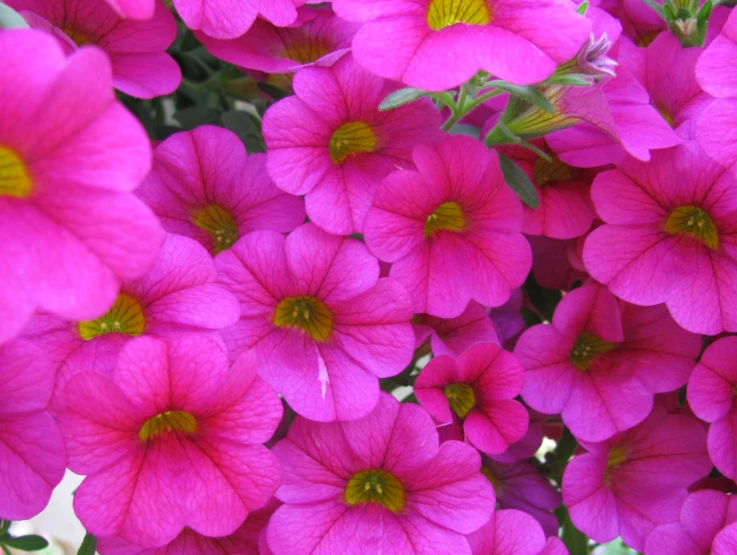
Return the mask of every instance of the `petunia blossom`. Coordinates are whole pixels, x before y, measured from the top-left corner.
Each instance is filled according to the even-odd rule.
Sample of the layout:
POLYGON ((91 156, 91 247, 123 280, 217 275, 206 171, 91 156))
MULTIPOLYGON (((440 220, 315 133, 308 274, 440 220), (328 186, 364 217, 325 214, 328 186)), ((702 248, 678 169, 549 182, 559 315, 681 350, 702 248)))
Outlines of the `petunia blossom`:
POLYGON ((219 283, 214 263, 204 248, 189 238, 171 234, 166 237, 153 268, 140 278, 124 282, 112 307, 105 314, 94 320, 80 321, 68 321, 46 314, 35 315, 21 337, 31 341, 49 355, 57 374, 55 391, 50 407, 55 416, 63 407, 66 382, 75 374, 84 370, 94 370, 107 374, 112 373, 118 353, 123 346, 134 337, 144 334, 165 337, 194 332, 210 333, 233 324, 238 320, 239 308, 236 298, 219 283))
POLYGON ((281 474, 277 459, 261 444, 270 438, 282 416, 282 405, 274 391, 256 375, 258 359, 254 353, 244 354, 229 368, 226 352, 212 339, 195 333, 166 341, 144 336, 131 341, 122 350, 111 378, 96 372, 80 372, 67 383, 65 394, 68 403, 59 421, 69 457, 69 469, 86 477, 74 495, 74 510, 88 531, 98 537, 115 536, 144 547, 159 547, 172 541, 187 527, 202 535, 218 537, 234 534, 250 513, 266 504, 280 484, 281 474))
POLYGON ((188 28, 192 30, 198 30, 211 37, 218 39, 231 39, 242 35, 247 32, 259 17, 279 27, 286 27, 294 23, 298 18, 297 8, 305 4, 305 0, 173 0, 174 7, 188 28))
POLYGON ((737 437, 734 432, 737 428, 737 405, 734 401, 737 384, 737 337, 724 337, 711 344, 704 352, 689 381, 687 391, 689 405, 696 416, 709 423, 708 448, 711 458, 717 468, 723 475, 733 479, 737 478, 737 437))
POLYGON ((505 509, 496 511, 489 522, 480 529, 469 535, 468 539, 473 555, 540 555, 567 554, 565 547, 559 552, 561 546, 548 542, 539 523, 531 516, 525 512, 513 509, 505 509), (554 547, 559 551, 553 551, 554 547))
POLYGON ((516 509, 532 515, 542 528, 546 536, 551 537, 557 536, 559 527, 558 519, 551 511, 561 505, 561 496, 534 462, 527 460, 523 460, 508 464, 503 464, 486 458, 482 465, 482 472, 493 485, 498 505, 502 509, 516 509))
POLYGON ((416 338, 416 348, 423 352, 431 351, 435 355, 445 354, 458 356, 476 343, 485 342, 500 344, 496 330, 487 309, 474 301, 471 301, 464 312, 459 317, 448 319, 443 319, 424 314, 416 314, 412 320, 416 338))
POLYGON ((569 290, 576 281, 584 282, 588 276, 578 254, 579 243, 582 249, 584 236, 577 239, 565 240, 558 240, 540 236, 529 236, 528 240, 531 246, 533 255, 532 272, 536 282, 543 288, 554 290, 569 290))
POLYGON ((505 303, 513 290, 524 282, 531 266, 531 248, 521 233, 523 212, 520 200, 505 183, 497 155, 468 136, 453 136, 435 147, 419 146, 413 150, 413 160, 419 170, 398 170, 386 177, 377 191, 366 221, 365 240, 370 250, 382 260, 393 263, 390 274, 407 288, 412 298, 414 311, 444 318, 460 316, 472 298, 485 306, 496 307, 505 303))
POLYGON ((335 16, 330 8, 304 6, 297 9, 298 19, 288 27, 280 27, 261 19, 257 19, 249 30, 242 36, 228 40, 215 39, 199 32, 195 34, 211 54, 242 68, 256 70, 271 74, 284 74, 291 73, 311 65, 330 66, 348 52, 358 25, 347 22, 335 16))
POLYGON ((665 307, 640 307, 620 302, 603 286, 590 283, 565 295, 556 308, 552 323, 533 326, 523 333, 515 347, 515 354, 526 370, 522 397, 531 408, 546 414, 560 413, 565 424, 577 438, 587 441, 603 441, 642 422, 651 411, 655 393, 674 391, 687 382, 701 348, 701 337, 683 330, 672 320, 665 307))
POLYGON ((13 29, 0 32, 0 56, 3 66, 0 84, 0 234, 0 305, 4 310, 0 323, 0 344, 17 335, 37 308, 71 319, 96 318, 112 304, 122 281, 139 277, 152 265, 164 235, 152 212, 130 193, 150 170, 150 143, 141 125, 116 101, 111 84, 110 64, 103 52, 95 48, 84 48, 67 58, 55 38, 38 30, 13 29))
POLYGON ((719 547, 720 542, 714 540, 722 531, 737 521, 737 497, 731 496, 719 491, 709 490, 702 490, 691 493, 681 507, 679 519, 674 522, 657 527, 648 535, 645 545, 645 553, 676 555, 692 555, 698 553, 708 553, 712 555, 730 555, 734 553, 735 542, 719 547))
POLYGON ((657 403, 652 412, 642 424, 603 443, 581 444, 588 452, 575 457, 568 463, 563 477, 562 496, 574 525, 597 542, 608 542, 621 535, 624 542, 633 549, 642 550, 648 534, 657 526, 677 520, 679 511, 688 494, 687 486, 710 473, 711 465, 706 449, 706 432, 699 420, 679 414, 668 414, 665 408, 657 403))
POLYGON ((512 354, 491 343, 480 343, 471 347, 456 358, 449 355, 437 355, 422 370, 414 383, 414 391, 420 403, 439 424, 449 424, 455 416, 462 420, 466 440, 480 451, 492 454, 502 453, 513 443, 521 439, 527 431, 529 420, 526 408, 513 398, 521 391, 524 378, 524 370, 512 354))
POLYGON ((0 520, 23 520, 33 517, 45 507, 55 486, 62 480, 66 466, 66 458, 63 442, 56 423, 46 408, 53 391, 54 379, 54 369, 44 352, 28 342, 19 340, 0 345, 0 469, 0 520))
POLYGON ((265 542, 265 529, 269 519, 273 513, 281 504, 276 499, 272 499, 262 508, 250 513, 244 523, 234 533, 224 537, 209 537, 198 533, 189 528, 185 528, 173 541, 161 547, 149 548, 139 546, 120 538, 99 538, 97 545, 97 551, 102 555, 271 555, 265 542))
POLYGON ((460 555, 470 555, 471 551, 464 535, 473 532, 489 521, 494 509, 493 488, 480 472, 481 457, 471 446, 452 440, 438 446, 438 436, 430 416, 416 404, 401 404, 388 394, 382 393, 376 409, 364 418, 351 422, 317 423, 298 416, 293 423, 287 436, 272 449, 284 468, 284 478, 276 496, 285 503, 273 515, 267 529, 268 544, 275 555, 319 553, 374 553, 379 552, 417 554, 452 553, 460 555))
POLYGON ((237 298, 241 305, 241 319, 222 332, 232 357, 252 348, 261 356, 260 375, 277 390, 297 413, 313 420, 325 421, 357 419, 371 412, 379 398, 379 378, 394 376, 402 371, 412 359, 415 339, 411 324, 412 312, 407 292, 392 278, 379 278, 378 262, 359 241, 327 234, 312 224, 304 224, 285 238, 282 234, 268 231, 255 231, 242 238, 230 249, 217 256, 216 263, 221 281, 237 298))
POLYGON ((266 156, 262 154, 247 155, 242 142, 232 131, 206 124, 191 131, 176 133, 158 145, 154 151, 154 168, 137 192, 156 214, 167 231, 195 238, 214 255, 232 246, 238 238, 253 230, 266 229, 282 232, 292 231, 305 220, 304 202, 300 198, 282 192, 274 186, 266 171, 266 156))
POLYGON ((676 323, 689 331, 713 335, 725 331, 737 331, 737 222, 734 217, 737 206, 737 179, 733 173, 713 163, 693 141, 683 146, 654 154, 649 164, 630 160, 616 169, 598 174, 592 186, 592 197, 598 213, 605 224, 589 234, 584 247, 583 260, 591 276, 608 287, 617 296, 631 303, 648 306, 665 302, 676 323))
POLYGON ((173 92, 181 83, 181 72, 177 63, 166 51, 176 37, 177 28, 175 19, 162 0, 156 0, 154 15, 145 21, 127 19, 117 14, 110 5, 103 0, 9 0, 8 5, 19 11, 32 27, 47 31, 55 35, 66 52, 70 53, 85 45, 96 45, 109 56, 112 69, 112 83, 115 88, 129 95, 140 98, 151 98, 173 92))
POLYGON ((363 231, 365 219, 375 192, 382 178, 397 168, 412 167, 411 152, 416 144, 434 144, 444 136, 439 129, 441 115, 429 99, 422 99, 389 111, 379 112, 378 105, 396 86, 361 69, 350 56, 345 56, 331 67, 310 67, 297 72, 293 84, 296 95, 281 100, 268 109, 263 119, 263 131, 268 153, 267 166, 270 176, 279 188, 294 195, 305 195, 306 210, 310 220, 323 229, 333 234, 347 234, 363 231))
POLYGON ((364 23, 353 42, 353 52, 358 62, 374 74, 426 90, 440 91, 456 87, 482 70, 515 84, 529 84, 543 81, 552 74, 558 65, 574 57, 590 35, 591 25, 587 19, 577 14, 573 3, 547 0, 399 0, 392 2, 381 0, 333 0, 333 7, 337 14, 346 20, 364 23))

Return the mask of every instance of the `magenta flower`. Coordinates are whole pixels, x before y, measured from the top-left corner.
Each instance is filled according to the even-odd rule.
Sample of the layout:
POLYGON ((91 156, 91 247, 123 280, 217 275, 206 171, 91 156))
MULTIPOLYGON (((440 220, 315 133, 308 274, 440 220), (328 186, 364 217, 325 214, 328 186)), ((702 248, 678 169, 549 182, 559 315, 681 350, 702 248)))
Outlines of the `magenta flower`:
POLYGON ((557 307, 551 325, 543 324, 533 326, 523 333, 516 345, 515 354, 525 369, 525 381, 521 396, 532 409, 548 414, 561 413, 563 421, 576 437, 585 441, 603 441, 642 422, 652 410, 654 394, 676 390, 687 382, 701 348, 701 338, 682 329, 672 320, 663 306, 646 308, 620 303, 605 287, 596 284, 584 286, 565 295, 557 307))
POLYGON ((523 212, 520 201, 504 181, 497 155, 468 136, 453 136, 435 147, 419 146, 413 150, 413 159, 419 171, 401 170, 391 173, 379 187, 366 220, 365 240, 372 252, 381 259, 393 263, 390 274, 407 288, 412 298, 414 311, 444 318, 452 318, 460 315, 472 299, 491 307, 500 306, 508 300, 512 290, 523 283, 531 266, 530 246, 521 234, 523 212))
POLYGON ((683 48, 679 40, 671 33, 661 33, 646 49, 637 48, 626 42, 620 46, 620 60, 647 90, 651 103, 670 126, 675 130, 678 135, 687 140, 694 137, 696 118, 704 111, 711 100, 710 96, 702 91, 694 77, 694 71, 701 52, 699 48, 683 48))
POLYGON ((717 98, 701 115, 697 124, 696 138, 704 150, 719 163, 725 166, 732 166, 737 160, 737 144, 734 139, 733 132, 737 123, 737 72, 731 62, 737 53, 737 15, 733 9, 720 34, 703 52, 698 61, 695 72, 699 83, 706 92, 717 98))
POLYGON ((553 0, 464 0, 457 2, 446 0, 399 0, 392 2, 377 0, 333 0, 333 7, 338 15, 347 20, 365 23, 353 41, 353 52, 358 62, 372 73, 422 89, 438 91, 456 87, 481 70, 517 84, 529 84, 542 81, 551 75, 558 65, 573 58, 589 37, 591 30, 589 21, 577 14, 573 3, 553 0))
POLYGON ((346 56, 330 68, 314 67, 301 70, 294 78, 295 96, 281 100, 266 112, 263 122, 263 131, 268 151, 267 167, 270 175, 279 188, 294 195, 305 195, 306 209, 310 220, 323 229, 333 234, 346 234, 363 231, 365 219, 375 192, 382 178, 398 167, 411 167, 411 153, 414 146, 421 143, 435 144, 443 136, 439 130, 440 114, 427 98, 386 112, 380 112, 377 105, 397 86, 370 74, 358 67, 351 56, 346 56))
POLYGON ((265 529, 272 514, 281 504, 273 498, 263 508, 250 512, 244 524, 233 533, 225 537, 210 537, 201 535, 189 528, 185 528, 173 541, 161 547, 151 548, 141 547, 120 538, 99 538, 97 545, 97 551, 103 555, 213 555, 217 554, 228 555, 270 555, 265 538, 265 529))
POLYGON ((532 515, 542 528, 546 536, 557 536, 559 526, 557 518, 550 512, 561 504, 561 496, 535 464, 528 460, 518 461, 511 464, 503 464, 487 459, 482 466, 482 472, 493 485, 498 505, 502 509, 516 509, 532 515))
POLYGON ((527 327, 521 313, 521 309, 525 301, 521 288, 517 288, 512 291, 508 300, 502 305, 491 310, 490 315, 498 336, 503 346, 513 344, 517 336, 527 327))
POLYGON ((259 17, 279 27, 286 27, 294 23, 298 16, 296 8, 304 4, 306 0, 204 0, 200 1, 190 0, 174 0, 174 7, 188 28, 194 30, 200 30, 205 34, 218 39, 229 39, 237 37, 247 32, 259 17))
MULTIPOLYGON (((165 337, 194 332, 210 333, 233 324, 238 320, 239 310, 237 299, 219 283, 215 264, 204 248, 191 239, 176 235, 167 235, 154 265, 142 278, 124 282, 116 300, 109 311, 96 320, 71 322, 43 314, 35 316, 22 335, 48 354, 58 370, 54 395, 50 407, 55 416, 63 409, 65 387, 68 380, 81 371, 94 370, 110 375, 114 369, 117 356, 121 348, 134 337, 144 334, 165 337)), ((213 338, 221 342, 220 336, 214 333, 213 338)))
MULTIPOLYGON (((590 196, 590 187, 594 174, 590 171, 569 166, 552 154, 552 162, 548 162, 529 149, 516 147, 503 147, 502 152, 512 159, 524 170, 535 186, 539 200, 539 205, 536 210, 524 205, 524 219, 522 231, 527 235, 540 235, 557 239, 570 239, 583 235, 589 230, 596 215, 590 196)), ((534 141, 535 145, 551 154, 543 140, 534 141)))
POLYGON ((486 342, 500 344, 494 325, 489 315, 489 310, 472 300, 464 311, 459 317, 448 319, 443 319, 424 314, 415 315, 412 321, 416 339, 415 348, 424 351, 431 351, 435 355, 445 354, 454 356, 458 356, 476 343, 486 342))
POLYGON ((478 343, 456 358, 449 355, 436 356, 421 371, 415 382, 414 391, 419 402, 438 423, 449 424, 455 416, 462 420, 466 440, 481 451, 492 454, 502 453, 513 443, 521 439, 527 431, 529 420, 527 412, 523 405, 513 398, 521 392, 524 379, 524 370, 512 354, 491 343, 478 343))
POLYGON ((585 242, 583 259, 592 277, 604 284, 617 296, 629 302, 645 306, 665 303, 676 322, 682 327, 696 333, 715 334, 725 331, 737 331, 737 264, 734 246, 737 240, 734 212, 737 208, 737 189, 735 175, 711 162, 692 141, 679 148, 655 154, 650 165, 630 160, 616 169, 598 174, 592 188, 592 197, 598 213, 606 224, 593 231, 585 242))
POLYGON ((0 519, 11 520, 24 520, 36 515, 46 506, 54 488, 62 479, 66 465, 64 445, 56 423, 46 409, 53 390, 54 378, 54 369, 43 352, 28 342, 21 340, 0 345, 0 466, 3 470, 0 474, 0 519))
POLYGON ((737 525, 731 526, 732 530, 726 531, 727 527, 737 521, 737 498, 718 491, 710 490, 701 490, 690 494, 681 507, 678 521, 656 527, 648 536, 645 545, 645 553, 676 555, 692 555, 698 553, 708 553, 714 555, 731 555, 734 551, 736 535, 732 535, 727 549, 719 549, 719 543, 725 540, 715 541, 720 536, 725 537, 729 534, 734 534, 733 530, 737 531, 737 525))
POLYGON ((108 3, 100 0, 9 0, 8 5, 20 11, 31 26, 55 34, 67 54, 84 45, 96 45, 109 56, 112 69, 112 85, 120 91, 138 98, 151 98, 173 92, 181 83, 181 72, 177 62, 165 52, 177 36, 176 21, 164 3, 157 0, 153 15, 145 21, 137 21, 118 15, 108 3))
POLYGON ((155 212, 166 230, 196 239, 214 255, 232 246, 238 238, 253 230, 266 229, 287 233, 305 221, 304 201, 276 188, 267 175, 265 154, 247 155, 242 142, 233 132, 219 127, 206 125, 187 132, 176 133, 156 147, 154 154, 154 168, 137 193, 155 212))
POLYGON ((552 555, 556 553, 567 554, 567 550, 563 546, 563 551, 551 551, 541 526, 534 518, 525 512, 513 509, 496 510, 489 522, 481 528, 467 537, 473 555, 552 555))
POLYGON ((195 33, 211 54, 240 67, 264 72, 268 74, 282 74, 291 73, 310 65, 329 66, 349 51, 352 40, 358 26, 344 21, 333 14, 331 8, 299 7, 297 20, 289 27, 278 27, 262 19, 257 19, 248 32, 238 38, 227 40, 215 39, 201 33, 195 33))
POLYGON ((737 438, 734 433, 737 428, 737 405, 734 400, 737 383, 737 337, 724 337, 711 344, 704 352, 689 381, 687 391, 689 404, 695 415, 710 424, 708 436, 708 449, 711 459, 722 474, 734 480, 737 476, 737 438))
POLYGON ((543 288, 555 290, 569 290, 576 281, 584 282, 588 277, 583 264, 580 260, 579 247, 583 247, 584 235, 577 239, 567 240, 558 240, 540 236, 529 236, 528 240, 531 246, 533 255, 532 272, 537 283, 543 288))
POLYGON ((282 415, 282 404, 271 388, 255 375, 259 359, 252 353, 243 355, 229 369, 226 352, 214 340, 193 334, 165 341, 144 336, 129 342, 121 351, 111 378, 95 372, 81 372, 68 382, 65 392, 67 407, 59 420, 69 456, 69 469, 86 477, 74 495, 74 510, 89 532, 100 537, 116 536, 144 547, 157 547, 173 541, 187 526, 199 534, 218 537, 233 534, 245 520, 249 513, 265 505, 277 489, 281 475, 277 459, 261 444, 270 438, 282 415))
POLYGON ((83 49, 67 59, 56 40, 45 33, 31 30, 6 30, 0 34, 0 59, 4 60, 0 88, 0 234, 3 238, 0 249, 0 304, 4 310, 0 323, 0 344, 19 333, 37 307, 69 319, 96 318, 112 304, 122 281, 141 276, 153 262, 164 235, 152 212, 128 192, 138 185, 150 168, 150 141, 140 125, 115 99, 110 83, 110 65, 102 51, 92 48, 83 49), (85 107, 83 115, 77 113, 80 105, 85 107), (33 63, 29 62, 28 52, 33 52, 33 63))
POLYGON ((638 550, 642 550, 646 537, 656 526, 677 520, 681 505, 688 494, 687 489, 690 484, 703 477, 712 469, 706 450, 706 431, 698 420, 684 415, 670 414, 657 403, 649 417, 638 426, 603 443, 582 444, 589 452, 575 457, 569 462, 563 477, 562 496, 575 526, 597 542, 608 542, 620 535, 627 545, 638 550))
POLYGON ((358 240, 329 235, 310 223, 298 228, 285 239, 280 233, 265 231, 252 232, 215 258, 221 281, 235 294, 241 304, 241 321, 222 332, 233 357, 253 347, 262 358, 259 374, 280 393, 297 413, 313 420, 324 421, 358 419, 372 411, 379 399, 378 378, 394 376, 408 365, 413 355, 414 335, 410 322, 412 312, 407 294, 397 282, 389 278, 379 278, 378 262, 358 240))
POLYGON ((417 405, 402 404, 383 392, 376 409, 367 416, 354 422, 316 423, 301 417, 295 419, 286 438, 273 448, 284 469, 284 478, 276 496, 285 503, 274 514, 267 529, 268 545, 275 554, 329 553, 438 553, 471 554, 465 535, 476 530, 489 520, 494 510, 494 490, 480 472, 480 457, 474 449, 460 442, 450 441, 438 446, 437 432, 429 415, 417 405))

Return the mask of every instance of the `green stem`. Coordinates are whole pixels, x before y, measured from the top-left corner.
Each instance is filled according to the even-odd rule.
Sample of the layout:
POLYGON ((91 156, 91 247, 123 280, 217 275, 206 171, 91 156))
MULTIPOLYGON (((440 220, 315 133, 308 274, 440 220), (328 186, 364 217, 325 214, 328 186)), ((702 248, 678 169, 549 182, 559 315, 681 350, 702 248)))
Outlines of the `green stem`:
MULTIPOLYGON (((448 131, 465 116, 486 100, 503 93, 504 91, 500 89, 495 89, 487 92, 477 97, 470 99, 465 84, 460 91, 457 104, 446 102, 451 110, 452 114, 450 118, 443 124, 442 129, 448 131)), ((448 96, 452 102, 452 97, 448 96)))

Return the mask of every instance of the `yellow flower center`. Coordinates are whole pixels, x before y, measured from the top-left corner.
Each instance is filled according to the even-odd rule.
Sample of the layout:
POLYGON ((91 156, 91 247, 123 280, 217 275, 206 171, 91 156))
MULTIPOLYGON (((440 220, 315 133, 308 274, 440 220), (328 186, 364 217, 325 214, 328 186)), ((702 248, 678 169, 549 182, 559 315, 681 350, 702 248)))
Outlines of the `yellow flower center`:
POLYGON ((446 385, 444 392, 451 408, 459 418, 464 418, 474 406, 476 402, 476 398, 472 387, 466 384, 460 383, 446 385))
POLYGON ((616 445, 609 450, 607 461, 607 466, 604 479, 607 487, 610 485, 611 476, 610 475, 613 470, 627 460, 627 451, 624 445, 616 445))
POLYGON ((436 31, 459 23, 463 23, 469 25, 487 25, 492 19, 493 15, 485 0, 431 0, 427 15, 427 20, 430 27, 436 31))
POLYGON ((344 497, 346 502, 350 505, 356 505, 360 503, 371 502, 379 503, 394 513, 402 510, 405 504, 405 490, 400 481, 390 473, 379 469, 372 469, 357 473, 350 479, 346 487, 344 497))
POLYGON ((428 216, 424 228, 424 236, 429 237, 437 231, 444 230, 458 232, 463 230, 466 225, 466 220, 463 212, 458 203, 451 201, 444 203, 437 207, 433 213, 428 216))
POLYGON ((329 143, 329 149, 331 160, 337 164, 342 163, 348 156, 359 153, 370 153, 376 151, 378 142, 377 137, 371 127, 366 123, 359 121, 345 123, 333 133, 329 143))
POLYGON ((291 297, 283 299, 277 306, 273 321, 278 327, 291 327, 300 328, 310 335, 315 341, 324 341, 330 336, 334 322, 333 315, 323 302, 316 298, 309 296, 301 296, 299 297, 291 297))
POLYGON ((139 336, 144 332, 145 324, 145 319, 141 305, 137 300, 127 294, 121 293, 117 298, 111 309, 107 313, 95 320, 83 321, 78 324, 79 333, 83 339, 89 340, 106 333, 121 333, 133 336, 139 336))
POLYGON ((717 229, 714 222, 707 212, 693 205, 677 207, 666 219, 664 227, 667 233, 685 235, 693 238, 701 242, 711 249, 717 249, 719 246, 719 238, 717 229))
POLYGON ((17 154, 8 148, 0 146, 0 196, 25 197, 31 193, 32 187, 31 181, 26 166, 17 154))
POLYGON ((205 207, 195 212, 193 216, 193 220, 196 225, 207 232, 213 238, 215 255, 229 248, 236 242, 239 237, 237 225, 231 215, 221 207, 213 204, 205 207))
POLYGON ((87 34, 76 28, 72 26, 73 27, 66 27, 62 29, 65 34, 77 45, 79 46, 90 43, 90 38, 87 34))
POLYGON ((293 60, 301 64, 305 64, 317 61, 318 59, 327 54, 330 50, 326 45, 319 41, 315 41, 308 38, 308 40, 298 40, 287 45, 284 51, 283 57, 293 60))
POLYGON ((652 31, 645 34, 636 40, 636 44, 640 47, 646 47, 651 44, 660 33, 660 29, 655 31, 652 31))
POLYGON ((487 478, 492 485, 498 498, 501 487, 500 481, 498 478, 488 466, 482 465, 481 469, 481 473, 487 478))
POLYGON ((139 440, 146 441, 166 432, 178 431, 187 434, 193 434, 197 429, 197 421, 191 413, 182 411, 166 411, 146 421, 141 428, 139 432, 139 440))
POLYGON ((575 177, 576 171, 556 157, 552 157, 552 160, 549 162, 542 158, 538 158, 534 167, 534 181, 536 185, 541 186, 551 182, 569 180, 575 177))
POLYGON ((588 370, 596 356, 609 352, 617 348, 618 344, 609 342, 587 332, 582 332, 577 338, 574 346, 570 353, 570 360, 574 367, 584 371, 588 370))

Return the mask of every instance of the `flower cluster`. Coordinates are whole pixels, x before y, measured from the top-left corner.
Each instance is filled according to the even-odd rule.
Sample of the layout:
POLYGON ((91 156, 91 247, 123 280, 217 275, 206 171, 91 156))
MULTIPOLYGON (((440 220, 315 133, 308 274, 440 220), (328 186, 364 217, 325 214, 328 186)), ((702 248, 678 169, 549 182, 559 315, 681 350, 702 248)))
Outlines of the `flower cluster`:
POLYGON ((311 6, 299 0, 5 0, 0 13, 0 549, 37 545, 10 525, 41 513, 67 470, 85 477, 69 503, 101 555, 346 554, 559 555, 605 551, 608 542, 649 555, 737 554, 737 132, 737 11, 718 2, 610 0, 340 0, 311 6))

